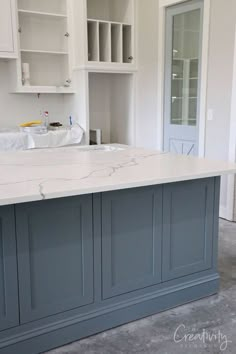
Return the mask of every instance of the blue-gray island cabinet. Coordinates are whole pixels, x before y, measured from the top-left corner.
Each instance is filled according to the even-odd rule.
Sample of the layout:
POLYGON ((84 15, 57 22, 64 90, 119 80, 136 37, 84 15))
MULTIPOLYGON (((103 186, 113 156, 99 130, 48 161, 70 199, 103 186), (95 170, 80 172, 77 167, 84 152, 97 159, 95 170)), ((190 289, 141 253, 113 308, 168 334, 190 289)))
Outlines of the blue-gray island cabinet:
POLYGON ((216 293, 219 287, 219 277, 217 271, 217 254, 220 176, 200 179, 99 193, 25 203, 0 207, 0 354, 36 354, 122 324, 216 293))

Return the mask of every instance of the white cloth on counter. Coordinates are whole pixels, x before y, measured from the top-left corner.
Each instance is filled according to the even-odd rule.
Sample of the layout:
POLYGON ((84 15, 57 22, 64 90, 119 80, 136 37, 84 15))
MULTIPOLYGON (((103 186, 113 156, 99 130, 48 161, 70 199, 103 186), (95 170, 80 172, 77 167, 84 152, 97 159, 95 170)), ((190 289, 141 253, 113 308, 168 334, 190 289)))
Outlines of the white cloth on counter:
POLYGON ((77 123, 77 125, 67 129, 66 128, 53 131, 49 130, 46 134, 36 134, 28 133, 17 131, 6 131, 0 132, 0 151, 8 151, 25 150, 43 148, 53 148, 67 146, 71 145, 80 144, 83 138, 84 130, 77 123))

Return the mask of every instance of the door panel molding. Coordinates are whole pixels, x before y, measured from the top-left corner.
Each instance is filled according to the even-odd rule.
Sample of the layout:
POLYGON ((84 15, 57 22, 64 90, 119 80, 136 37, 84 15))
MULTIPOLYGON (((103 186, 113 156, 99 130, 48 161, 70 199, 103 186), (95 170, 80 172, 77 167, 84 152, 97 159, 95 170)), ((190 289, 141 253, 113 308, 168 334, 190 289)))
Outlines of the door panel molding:
POLYGON ((38 202, 16 205, 16 218, 18 253, 19 290, 20 304, 20 322, 25 323, 60 313, 87 305, 93 303, 94 299, 93 290, 93 241, 92 218, 92 195, 86 195, 84 196, 71 198, 60 200, 59 204, 57 200, 49 200, 44 203, 38 202), (67 231, 69 226, 70 232, 67 231))
POLYGON ((163 280, 166 281, 212 268, 213 260, 212 245, 214 237, 214 216, 213 212, 214 208, 215 179, 203 179, 203 180, 172 184, 164 186, 164 193, 163 216, 164 223, 163 232, 163 253, 165 256, 163 259, 163 280))
POLYGON ((102 195, 102 284, 103 299, 106 299, 160 283, 161 281, 161 261, 162 223, 162 187, 157 186, 145 188, 106 193, 102 195), (126 214, 130 216, 125 220, 126 214))
POLYGON ((0 331, 19 325, 18 293, 17 278, 17 267, 16 250, 15 227, 15 223, 14 206, 4 206, 0 208, 0 331))

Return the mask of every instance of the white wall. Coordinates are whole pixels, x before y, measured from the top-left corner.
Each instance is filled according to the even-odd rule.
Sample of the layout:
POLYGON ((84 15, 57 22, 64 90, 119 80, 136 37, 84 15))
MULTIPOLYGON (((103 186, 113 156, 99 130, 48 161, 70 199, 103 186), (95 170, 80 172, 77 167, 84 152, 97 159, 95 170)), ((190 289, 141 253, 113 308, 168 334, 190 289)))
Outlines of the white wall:
POLYGON ((66 95, 53 94, 47 95, 40 95, 39 100, 36 94, 11 94, 9 84, 9 72, 10 66, 8 62, 0 60, 0 129, 2 128, 15 127, 21 123, 27 121, 38 119, 40 118, 40 111, 49 111, 50 119, 52 121, 60 121, 64 123, 68 123, 68 116, 73 113, 70 109, 66 95))
MULTIPOLYGON (((210 40, 209 45, 209 60, 208 83, 208 88, 207 105, 208 109, 213 109, 214 113, 214 120, 206 122, 206 157, 223 160, 229 159, 229 140, 230 126, 231 108, 232 86, 234 51, 236 16, 236 0, 227 0, 227 7, 225 0, 213 0, 211 6, 210 40)), ((223 177, 221 188, 221 212, 222 216, 226 216, 227 202, 227 177, 223 177)))
MULTIPOLYGON (((209 59, 207 98, 207 109, 213 109, 214 113, 214 121, 206 121, 206 157, 214 159, 228 160, 231 98, 232 89, 234 42, 236 19, 236 0, 211 0, 210 28, 209 59)), ((154 148, 157 146, 157 76, 158 54, 158 1, 154 0, 137 0, 138 6, 138 54, 139 70, 137 76, 137 145, 154 148)), ((222 178, 221 208, 222 212, 227 206, 227 177, 222 178)))
POLYGON ((102 129, 102 143, 134 144, 133 129, 133 96, 132 98, 134 76, 131 74, 113 74, 89 73, 89 91, 90 129, 102 129))
POLYGON ((137 92, 136 124, 136 145, 154 148, 157 146, 157 67, 158 45, 158 0, 137 0, 137 28, 138 44, 137 48, 138 54, 137 92))

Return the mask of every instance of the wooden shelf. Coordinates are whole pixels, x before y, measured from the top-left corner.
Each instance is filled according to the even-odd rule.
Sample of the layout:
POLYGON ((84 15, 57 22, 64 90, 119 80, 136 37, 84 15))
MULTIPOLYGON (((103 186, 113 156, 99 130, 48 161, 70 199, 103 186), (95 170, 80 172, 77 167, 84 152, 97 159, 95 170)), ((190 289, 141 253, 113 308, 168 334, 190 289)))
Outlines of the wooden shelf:
POLYGON ((50 13, 35 11, 20 9, 18 9, 19 14, 31 15, 40 16, 52 17, 61 18, 67 18, 67 15, 54 13, 50 13))
POLYGON ((88 18, 87 21, 91 22, 95 22, 104 23, 112 24, 131 26, 131 23, 122 22, 110 21, 96 19, 92 18, 88 18))
POLYGON ((65 52, 51 51, 38 50, 24 49, 19 50, 23 53, 32 53, 45 54, 60 55, 68 55, 68 52, 65 52))
POLYGON ((53 93, 58 94, 56 93, 69 94, 75 94, 76 92, 76 91, 70 88, 63 87, 49 86, 19 86, 21 87, 17 88, 12 92, 15 93, 34 93, 38 94, 43 93, 53 93))

